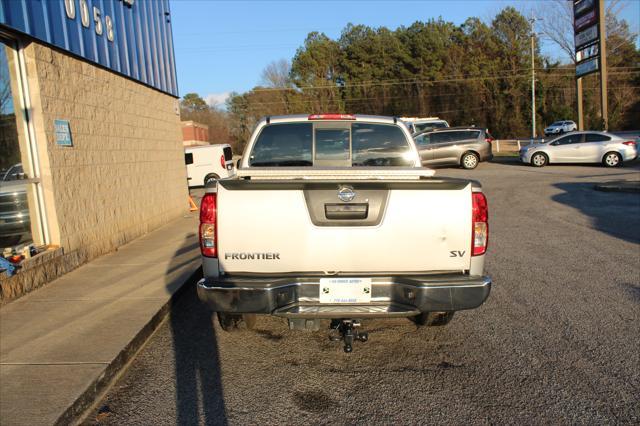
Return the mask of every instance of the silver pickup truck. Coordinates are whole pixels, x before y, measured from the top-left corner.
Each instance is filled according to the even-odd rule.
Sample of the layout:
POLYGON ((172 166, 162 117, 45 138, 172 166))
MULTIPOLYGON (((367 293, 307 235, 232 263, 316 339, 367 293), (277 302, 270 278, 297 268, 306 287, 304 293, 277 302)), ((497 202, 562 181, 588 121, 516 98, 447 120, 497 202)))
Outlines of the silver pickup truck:
POLYGON ((318 330, 322 320, 329 320, 334 338, 344 341, 344 350, 350 353, 354 340, 367 341, 368 335, 357 330, 361 320, 371 318, 407 317, 420 325, 444 325, 450 321, 455 311, 477 308, 490 294, 491 280, 483 271, 488 239, 488 203, 476 181, 434 177, 434 170, 421 168, 418 152, 406 127, 395 118, 337 114, 316 115, 268 117, 259 122, 246 147, 236 176, 207 187, 201 203, 199 231, 204 277, 197 285, 198 297, 216 311, 222 328, 228 332, 244 322, 249 329, 255 324, 256 314, 268 314, 287 318, 290 328, 318 330))

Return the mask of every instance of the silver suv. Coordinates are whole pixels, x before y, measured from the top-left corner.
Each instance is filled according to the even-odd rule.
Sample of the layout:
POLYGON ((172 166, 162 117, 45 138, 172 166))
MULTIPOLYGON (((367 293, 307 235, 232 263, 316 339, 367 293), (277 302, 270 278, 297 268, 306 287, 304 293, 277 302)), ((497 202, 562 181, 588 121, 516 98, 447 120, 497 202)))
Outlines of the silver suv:
POLYGON ((577 131, 577 126, 575 122, 566 120, 567 121, 558 121, 551 124, 551 125, 544 129, 545 136, 556 135, 573 131, 577 131))
POLYGON ((466 169, 475 169, 480 161, 490 161, 493 157, 491 143, 493 139, 488 130, 474 127, 456 127, 452 128, 443 128, 421 133, 414 137, 421 159, 422 165, 458 165, 466 169))

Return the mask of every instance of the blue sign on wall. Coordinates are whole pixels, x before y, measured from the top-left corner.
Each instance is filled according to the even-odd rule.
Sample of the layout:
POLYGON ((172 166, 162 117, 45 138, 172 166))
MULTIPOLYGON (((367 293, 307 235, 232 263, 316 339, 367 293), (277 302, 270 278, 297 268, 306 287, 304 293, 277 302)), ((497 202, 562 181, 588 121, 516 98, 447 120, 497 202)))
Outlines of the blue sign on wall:
POLYGON ((176 72, 169 4, 169 0, 0 0, 0 27, 13 29, 72 53, 172 95, 178 96, 176 72))
POLYGON ((70 129, 69 121, 56 119, 54 123, 55 130, 54 128, 55 141, 57 145, 70 147, 73 146, 72 141, 70 129))

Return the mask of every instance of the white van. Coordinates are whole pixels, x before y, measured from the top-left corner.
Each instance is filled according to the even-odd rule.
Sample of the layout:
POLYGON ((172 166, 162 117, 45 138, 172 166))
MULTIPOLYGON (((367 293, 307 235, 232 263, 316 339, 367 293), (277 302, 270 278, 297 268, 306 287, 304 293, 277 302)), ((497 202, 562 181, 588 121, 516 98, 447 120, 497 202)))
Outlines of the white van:
POLYGON ((212 145, 185 147, 185 162, 187 170, 188 187, 204 186, 209 181, 226 178, 235 175, 235 170, 232 158, 232 150, 229 144, 218 144, 212 145))

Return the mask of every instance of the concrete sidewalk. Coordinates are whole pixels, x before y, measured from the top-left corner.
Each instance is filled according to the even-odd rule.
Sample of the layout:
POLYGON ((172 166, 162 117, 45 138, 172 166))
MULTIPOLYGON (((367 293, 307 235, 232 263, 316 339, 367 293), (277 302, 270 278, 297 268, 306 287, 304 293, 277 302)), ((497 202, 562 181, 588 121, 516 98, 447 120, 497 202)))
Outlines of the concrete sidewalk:
POLYGON ((169 311, 174 294, 186 283, 196 279, 201 263, 198 245, 196 212, 174 221, 110 254, 97 259, 38 290, 0 309, 0 424, 8 425, 66 424, 78 419, 105 389, 148 338, 169 311))

